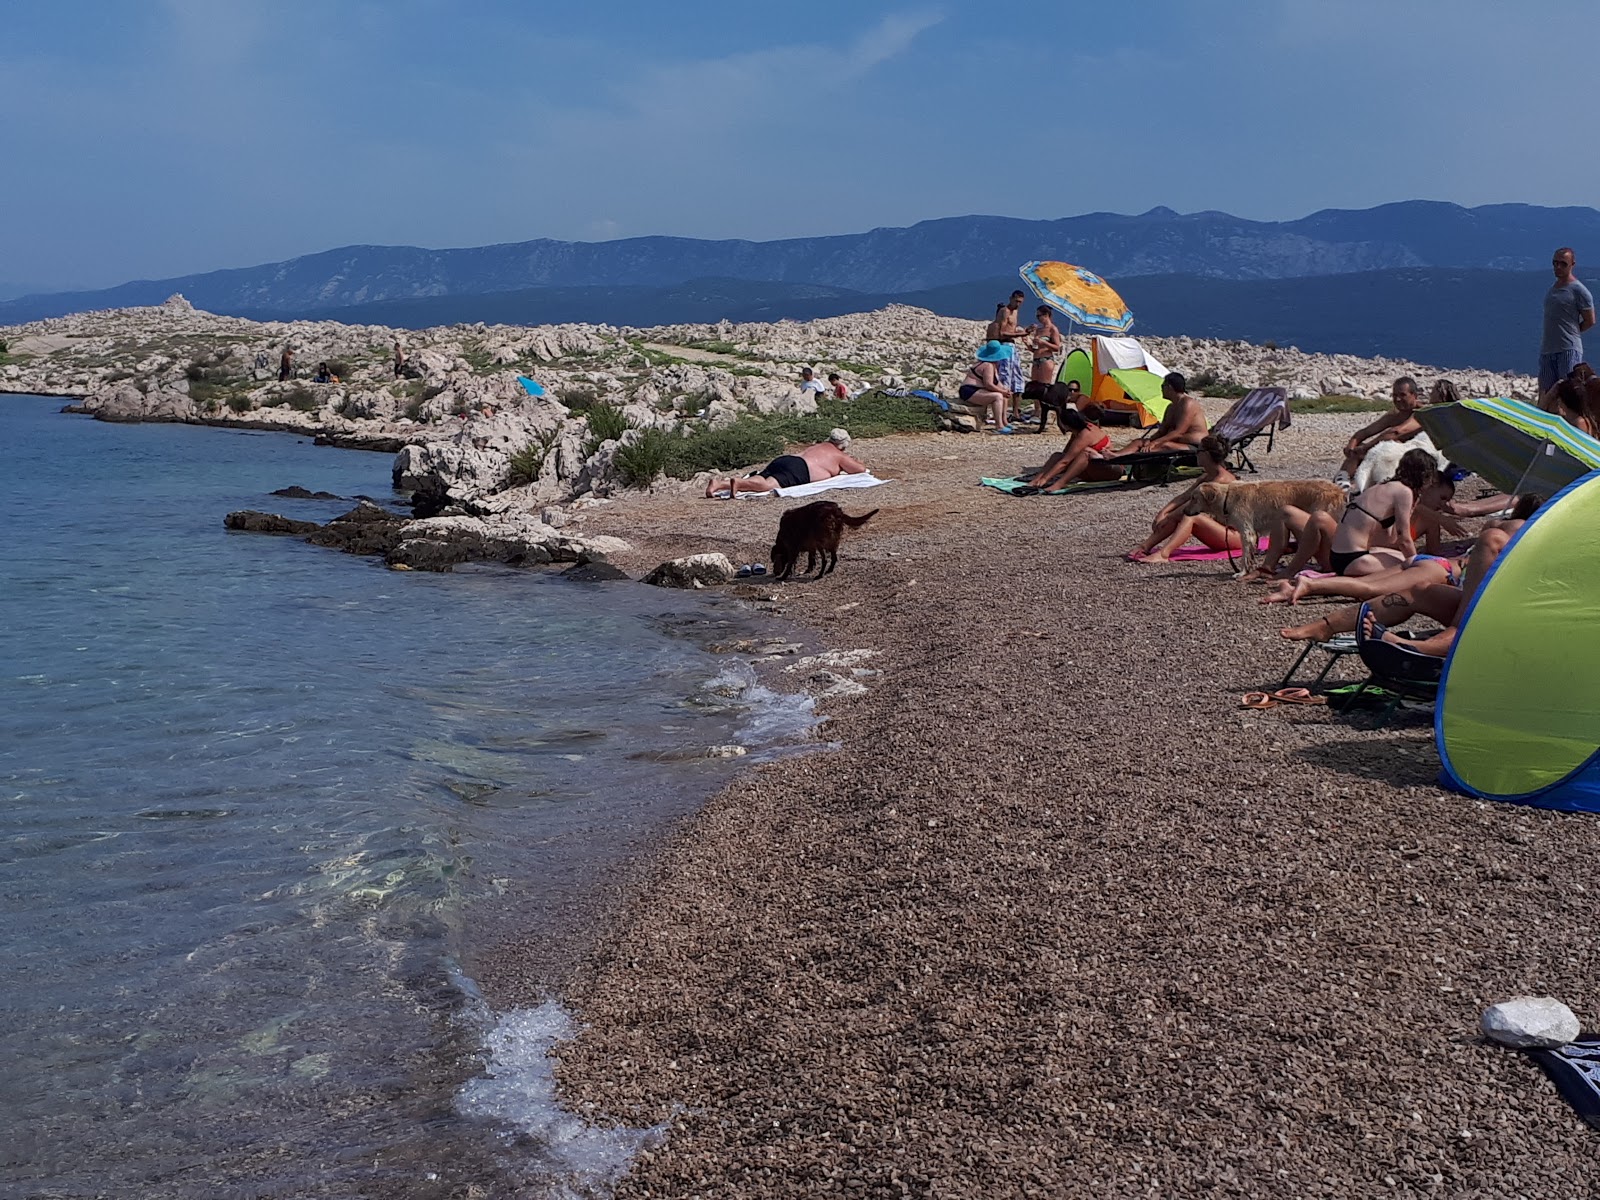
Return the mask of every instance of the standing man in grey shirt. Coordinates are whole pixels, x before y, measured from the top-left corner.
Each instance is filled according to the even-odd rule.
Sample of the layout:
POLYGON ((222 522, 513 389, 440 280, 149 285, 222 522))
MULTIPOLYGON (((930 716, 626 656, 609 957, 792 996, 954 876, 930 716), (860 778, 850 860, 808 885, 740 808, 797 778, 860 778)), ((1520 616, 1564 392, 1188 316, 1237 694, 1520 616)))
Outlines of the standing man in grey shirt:
POLYGON ((1575 254, 1571 247, 1562 247, 1554 252, 1552 263, 1556 281, 1545 295, 1543 328, 1539 364, 1539 392, 1541 396, 1562 379, 1584 358, 1581 334, 1596 324, 1595 304, 1591 292, 1574 276, 1575 254))

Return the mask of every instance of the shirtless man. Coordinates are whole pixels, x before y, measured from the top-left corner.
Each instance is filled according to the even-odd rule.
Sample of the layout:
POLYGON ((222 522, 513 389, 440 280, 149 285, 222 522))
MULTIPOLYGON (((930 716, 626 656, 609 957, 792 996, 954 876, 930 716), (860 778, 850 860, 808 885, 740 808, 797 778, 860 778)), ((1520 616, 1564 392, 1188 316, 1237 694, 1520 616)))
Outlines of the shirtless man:
POLYGON ((1036 311, 1036 323, 1029 328, 1029 344, 1033 357, 1030 381, 1047 385, 1054 383, 1059 366, 1064 345, 1061 334, 1053 320, 1053 311, 1047 306, 1041 305, 1036 311))
POLYGON ((1025 298, 1025 292, 1015 290, 1006 304, 997 306, 996 315, 987 330, 988 341, 1001 343, 1009 354, 996 362, 997 373, 1003 388, 1010 396, 1009 414, 1012 418, 1020 416, 1020 397, 1026 386, 1027 381, 1015 344, 1025 334, 1018 324, 1017 317, 1025 298))
POLYGON ((1153 430, 1117 450, 1111 457, 1125 454, 1196 450, 1208 431, 1205 415, 1199 401, 1187 393, 1187 381, 1180 372, 1171 372, 1163 378, 1162 393, 1168 402, 1168 407, 1159 425, 1153 430))
POLYGON ((393 373, 395 378, 400 378, 406 361, 406 357, 403 345, 399 338, 396 339, 393 345, 393 373))
POLYGON ((1381 441, 1408 441, 1421 432, 1422 426, 1415 414, 1421 403, 1415 381, 1410 377, 1400 377, 1393 383, 1391 395, 1393 410, 1358 431, 1350 438, 1345 447, 1345 456, 1333 480, 1349 490, 1352 476, 1371 449, 1381 441))
POLYGON ((718 490, 727 490, 730 499, 740 492, 755 493, 768 492, 832 478, 842 474, 855 474, 867 471, 868 467, 845 453, 851 439, 845 430, 837 428, 830 432, 828 440, 807 447, 796 454, 781 455, 759 471, 745 478, 728 478, 726 482, 714 477, 708 481, 705 496, 710 499, 718 490))

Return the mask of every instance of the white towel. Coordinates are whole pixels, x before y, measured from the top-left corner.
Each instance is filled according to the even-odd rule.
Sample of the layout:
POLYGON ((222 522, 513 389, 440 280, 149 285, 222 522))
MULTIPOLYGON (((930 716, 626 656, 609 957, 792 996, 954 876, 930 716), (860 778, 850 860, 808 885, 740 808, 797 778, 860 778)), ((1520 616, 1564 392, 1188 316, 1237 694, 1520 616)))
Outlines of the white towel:
MULTIPOLYGON (((775 495, 787 498, 804 497, 835 489, 855 489, 871 487, 891 481, 874 477, 870 472, 837 475, 827 479, 766 492, 740 492, 736 495, 741 499, 768 497, 775 495)), ((724 489, 714 494, 719 497, 726 496, 728 492, 724 489)))

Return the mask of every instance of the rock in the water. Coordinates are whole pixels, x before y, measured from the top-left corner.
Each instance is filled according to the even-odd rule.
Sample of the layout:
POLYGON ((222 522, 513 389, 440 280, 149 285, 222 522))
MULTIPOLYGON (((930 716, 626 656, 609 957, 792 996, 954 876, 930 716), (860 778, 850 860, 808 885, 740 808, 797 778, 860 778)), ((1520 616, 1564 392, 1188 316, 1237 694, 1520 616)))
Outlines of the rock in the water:
POLYGON ((586 562, 582 562, 562 572, 563 578, 580 582, 602 582, 630 579, 626 572, 603 560, 592 560, 586 562))
POLYGON ((335 494, 324 491, 312 491, 298 485, 291 486, 275 490, 270 494, 287 498, 325 500, 338 500, 343 498, 335 494))
POLYGON ((1482 1033, 1494 1040, 1515 1048, 1556 1048, 1572 1041, 1580 1035, 1579 1020, 1567 1006, 1554 998, 1521 996, 1491 1006, 1484 1011, 1481 1020, 1482 1033))
POLYGON ((653 586, 689 589, 725 583, 734 577, 735 567, 722 552, 690 556, 665 562, 644 577, 643 582, 653 586))
POLYGON ((302 535, 313 533, 321 528, 316 522, 293 520, 279 515, 252 510, 246 510, 228 513, 223 520, 225 528, 232 530, 273 534, 302 535))

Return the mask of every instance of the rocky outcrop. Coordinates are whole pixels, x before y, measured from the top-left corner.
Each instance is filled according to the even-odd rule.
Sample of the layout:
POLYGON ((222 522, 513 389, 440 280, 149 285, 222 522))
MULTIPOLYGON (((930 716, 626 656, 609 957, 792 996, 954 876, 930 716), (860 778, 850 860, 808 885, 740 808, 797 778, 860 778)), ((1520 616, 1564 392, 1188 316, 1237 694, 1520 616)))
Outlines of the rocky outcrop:
POLYGON ((486 519, 464 516, 411 519, 366 501, 325 524, 294 520, 273 514, 251 511, 229 513, 223 522, 226 528, 242 531, 300 535, 313 544, 341 550, 346 553, 384 558, 388 564, 416 570, 445 571, 466 562, 493 562, 522 567, 564 562, 596 566, 598 575, 609 556, 628 550, 627 542, 610 536, 583 537, 545 524, 529 513, 502 514, 486 519))
POLYGON ((644 577, 642 582, 653 586, 686 589, 695 589, 726 583, 735 576, 735 567, 725 554, 709 553, 690 556, 664 562, 644 577))

